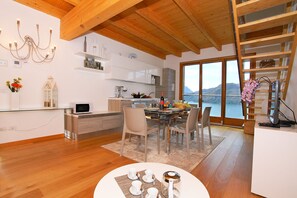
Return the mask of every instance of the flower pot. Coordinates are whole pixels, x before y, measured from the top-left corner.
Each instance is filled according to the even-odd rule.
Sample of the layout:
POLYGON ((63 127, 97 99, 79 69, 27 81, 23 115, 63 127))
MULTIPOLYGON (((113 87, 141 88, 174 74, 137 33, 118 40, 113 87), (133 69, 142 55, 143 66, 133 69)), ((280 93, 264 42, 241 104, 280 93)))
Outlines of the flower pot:
POLYGON ((10 97, 10 109, 13 110, 18 110, 20 106, 20 97, 19 92, 11 92, 10 97))
POLYGON ((245 120, 244 123, 244 133, 253 135, 254 134, 255 120, 245 120))

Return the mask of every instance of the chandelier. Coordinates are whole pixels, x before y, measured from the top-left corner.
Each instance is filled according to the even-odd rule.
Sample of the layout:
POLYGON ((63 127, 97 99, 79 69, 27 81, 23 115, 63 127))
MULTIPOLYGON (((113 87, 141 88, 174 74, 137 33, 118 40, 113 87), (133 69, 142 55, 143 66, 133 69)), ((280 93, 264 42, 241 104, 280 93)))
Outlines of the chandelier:
MULTIPOLYGON (((12 56, 16 59, 27 62, 30 57, 31 57, 32 61, 36 63, 49 62, 51 62, 55 56, 56 46, 51 46, 52 29, 50 29, 49 41, 47 46, 45 47, 41 47, 40 45, 39 26, 40 25, 36 24, 37 34, 37 42, 35 42, 33 38, 31 36, 27 35, 23 37, 21 36, 20 29, 20 20, 17 20, 17 29, 19 37, 21 41, 20 45, 16 40, 12 43, 10 42, 7 47, 3 45, 0 43, 1 46, 10 52, 12 56)), ((0 30, 0 36, 1 34, 1 28, 0 30)))

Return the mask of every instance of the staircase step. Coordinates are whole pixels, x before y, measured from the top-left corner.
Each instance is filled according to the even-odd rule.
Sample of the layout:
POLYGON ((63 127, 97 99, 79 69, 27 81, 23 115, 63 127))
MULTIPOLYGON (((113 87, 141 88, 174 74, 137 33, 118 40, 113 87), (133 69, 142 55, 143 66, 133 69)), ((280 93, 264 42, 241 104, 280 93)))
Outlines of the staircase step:
POLYGON ((244 73, 253 72, 263 72, 272 71, 276 71, 287 70, 288 68, 288 66, 281 66, 277 67, 270 67, 262 68, 248 69, 244 69, 243 71, 244 73))
POLYGON ((295 33, 289 33, 285 34, 274 36, 263 38, 252 40, 240 42, 240 45, 243 47, 256 47, 260 46, 276 44, 280 43, 289 42, 293 40, 295 35, 295 33))
POLYGON ((236 9, 237 7, 237 15, 240 16, 252 13, 258 11, 262 10, 276 6, 287 3, 287 2, 291 2, 293 0, 251 0, 246 2, 238 4, 237 3, 236 9))
POLYGON ((297 21, 297 11, 293 11, 291 12, 290 12, 274 16, 258 20, 239 25, 238 26, 239 33, 242 34, 250 32, 254 32, 256 31, 279 26, 292 23, 297 21))
POLYGON ((291 52, 292 51, 287 51, 283 52, 279 52, 263 53, 259 54, 250 56, 243 56, 242 59, 243 60, 257 59, 258 60, 264 59, 279 58, 286 57, 290 56, 291 52))

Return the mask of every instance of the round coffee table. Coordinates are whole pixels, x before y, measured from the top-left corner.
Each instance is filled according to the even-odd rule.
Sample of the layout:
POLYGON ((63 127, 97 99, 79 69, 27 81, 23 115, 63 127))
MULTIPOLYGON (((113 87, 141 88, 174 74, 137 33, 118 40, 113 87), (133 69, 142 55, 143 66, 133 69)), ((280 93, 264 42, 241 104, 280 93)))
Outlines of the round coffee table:
POLYGON ((177 167, 166 164, 158 163, 135 163, 133 164, 126 165, 113 170, 107 174, 100 180, 95 189, 94 194, 94 198, 125 198, 125 197, 120 187, 117 182, 114 178, 120 176, 127 174, 132 167, 139 171, 145 170, 147 169, 151 169, 155 175, 156 179, 158 179, 162 183, 163 173, 167 171, 175 171, 179 173, 181 177, 181 180, 177 187, 180 193, 180 198, 198 197, 201 198, 209 198, 209 194, 207 190, 203 184, 194 176, 190 173, 184 170, 177 167))

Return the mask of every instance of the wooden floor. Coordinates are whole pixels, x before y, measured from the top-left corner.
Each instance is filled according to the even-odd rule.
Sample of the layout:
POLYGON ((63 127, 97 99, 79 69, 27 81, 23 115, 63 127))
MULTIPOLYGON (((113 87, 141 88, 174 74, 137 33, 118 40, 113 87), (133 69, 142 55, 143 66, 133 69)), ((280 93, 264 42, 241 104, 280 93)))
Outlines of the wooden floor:
MULTIPOLYGON (((31 142, 19 145, 0 145, 0 198, 13 197, 28 197, 32 198, 39 197, 93 197, 93 192, 98 181, 108 172, 120 166, 134 162, 134 161, 102 148, 99 146, 121 139, 121 133, 113 133, 108 135, 102 135, 81 140, 77 142, 62 138, 58 138, 41 141, 31 142)), ((251 183, 252 159, 253 136, 244 134, 241 130, 224 127, 213 127, 213 134, 225 136, 225 140, 201 163, 191 173, 202 181, 208 190, 211 198, 232 198, 259 197, 250 193, 251 183)))

